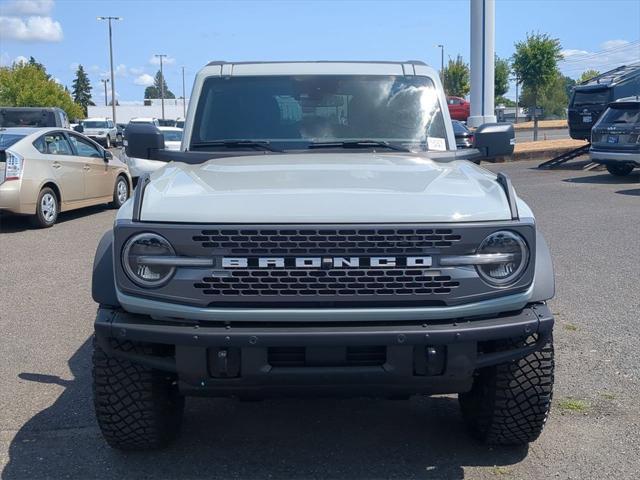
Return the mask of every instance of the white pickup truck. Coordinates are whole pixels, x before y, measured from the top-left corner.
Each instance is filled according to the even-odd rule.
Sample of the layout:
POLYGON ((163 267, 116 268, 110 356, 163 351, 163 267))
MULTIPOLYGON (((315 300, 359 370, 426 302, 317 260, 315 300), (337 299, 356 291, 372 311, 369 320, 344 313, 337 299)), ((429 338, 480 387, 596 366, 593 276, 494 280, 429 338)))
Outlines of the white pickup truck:
POLYGON ((362 395, 399 398, 419 394, 458 394, 463 416, 474 436, 490 444, 523 444, 535 440, 543 429, 551 402, 554 366, 552 331, 554 319, 545 302, 555 294, 551 257, 529 207, 517 196, 507 176, 491 173, 468 160, 508 155, 513 151, 513 127, 494 123, 476 129, 473 149, 457 150, 442 86, 435 71, 421 62, 288 62, 240 63, 212 62, 196 76, 180 151, 166 151, 162 135, 154 125, 128 125, 127 156, 165 162, 166 166, 140 179, 133 197, 119 211, 113 228, 100 241, 94 264, 93 296, 99 307, 95 325, 93 376, 97 420, 109 445, 125 450, 163 447, 178 435, 186 395, 260 398, 275 395, 362 395))

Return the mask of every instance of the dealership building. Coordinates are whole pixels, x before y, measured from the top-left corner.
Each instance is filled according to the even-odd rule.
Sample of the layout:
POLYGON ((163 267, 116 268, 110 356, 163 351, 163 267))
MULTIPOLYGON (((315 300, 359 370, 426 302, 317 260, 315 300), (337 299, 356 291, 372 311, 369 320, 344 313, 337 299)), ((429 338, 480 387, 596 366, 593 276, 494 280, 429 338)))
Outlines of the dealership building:
MULTIPOLYGON (((161 99, 145 99, 144 101, 136 102, 124 102, 116 106, 116 123, 127 123, 133 118, 142 117, 163 118, 161 99)), ((190 99, 186 99, 186 106, 182 98, 176 98, 174 99, 164 99, 164 119, 172 119, 183 118, 190 99)), ((88 117, 103 117, 112 118, 112 106, 97 105, 88 107, 88 117)))

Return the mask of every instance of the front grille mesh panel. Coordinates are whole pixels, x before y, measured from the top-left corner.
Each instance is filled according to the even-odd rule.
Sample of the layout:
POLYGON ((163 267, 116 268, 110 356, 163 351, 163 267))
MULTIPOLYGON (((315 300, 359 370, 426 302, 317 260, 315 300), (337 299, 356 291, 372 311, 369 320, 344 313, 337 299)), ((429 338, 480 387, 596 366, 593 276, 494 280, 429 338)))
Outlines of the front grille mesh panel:
POLYGON ((229 254, 246 255, 284 255, 329 254, 406 255, 419 254, 434 248, 441 249, 449 247, 461 240, 461 236, 453 233, 452 229, 398 228, 370 228, 366 229, 224 229, 203 230, 192 239, 205 248, 229 254))
POLYGON ((283 269, 267 270, 250 269, 239 271, 233 271, 229 277, 206 277, 200 282, 194 284, 195 288, 200 289, 204 295, 229 296, 334 296, 389 295, 448 295, 461 284, 447 276, 434 276, 427 271, 416 269, 357 269, 324 271, 316 269, 283 269))

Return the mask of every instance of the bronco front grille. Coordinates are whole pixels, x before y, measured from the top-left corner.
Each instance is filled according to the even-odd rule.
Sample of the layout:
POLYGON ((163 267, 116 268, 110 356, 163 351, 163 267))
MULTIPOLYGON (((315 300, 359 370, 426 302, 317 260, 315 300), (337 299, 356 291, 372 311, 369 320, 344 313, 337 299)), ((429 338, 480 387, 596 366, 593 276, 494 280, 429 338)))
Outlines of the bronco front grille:
POLYGON ((249 254, 254 255, 346 254, 391 255, 407 255, 423 253, 432 249, 441 249, 450 247, 461 240, 461 236, 448 229, 410 228, 395 228, 309 229, 278 228, 274 229, 221 229, 203 230, 197 235, 193 235, 193 240, 205 248, 230 254, 245 255, 249 254))
POLYGON ((351 296, 374 295, 442 295, 449 294, 461 284, 452 280, 450 276, 436 275, 427 270, 406 269, 365 269, 333 270, 325 271, 314 269, 290 269, 266 270, 250 269, 239 271, 231 271, 229 277, 204 277, 202 281, 194 284, 195 288, 200 289, 204 295, 229 296, 351 296))

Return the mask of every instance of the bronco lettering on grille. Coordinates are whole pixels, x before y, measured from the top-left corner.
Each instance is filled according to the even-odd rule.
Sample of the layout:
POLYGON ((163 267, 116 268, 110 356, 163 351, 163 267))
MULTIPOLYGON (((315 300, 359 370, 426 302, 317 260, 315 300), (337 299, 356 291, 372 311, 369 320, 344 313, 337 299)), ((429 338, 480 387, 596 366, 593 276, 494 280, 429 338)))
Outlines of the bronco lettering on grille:
POLYGON ((243 268, 258 268, 262 269, 275 268, 329 269, 338 268, 360 268, 364 267, 377 268, 416 267, 432 267, 432 260, 431 256, 418 256, 404 257, 385 256, 381 257, 252 257, 222 257, 222 268, 232 269, 243 268))

